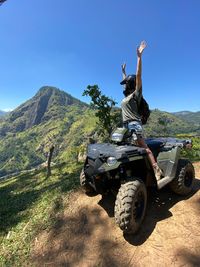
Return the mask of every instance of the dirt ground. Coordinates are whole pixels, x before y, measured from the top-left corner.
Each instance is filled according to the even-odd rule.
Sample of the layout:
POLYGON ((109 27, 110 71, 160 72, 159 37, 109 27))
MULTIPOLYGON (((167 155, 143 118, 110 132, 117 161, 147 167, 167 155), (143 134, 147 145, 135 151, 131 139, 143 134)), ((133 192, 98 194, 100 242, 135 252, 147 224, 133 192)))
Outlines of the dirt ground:
POLYGON ((151 194, 148 206, 146 217, 139 231, 136 235, 127 237, 123 235, 122 231, 115 225, 114 216, 114 204, 115 198, 111 195, 103 199, 100 195, 93 197, 89 197, 85 195, 80 191, 73 193, 70 198, 70 203, 65 210, 64 214, 56 219, 55 226, 50 232, 43 231, 35 240, 32 251, 32 264, 38 266, 73 266, 90 267, 97 266, 101 267, 130 266, 137 267, 142 266, 200 266, 200 163, 195 165, 196 175, 194 189, 191 195, 187 197, 181 197, 174 194, 167 188, 155 193, 151 194))

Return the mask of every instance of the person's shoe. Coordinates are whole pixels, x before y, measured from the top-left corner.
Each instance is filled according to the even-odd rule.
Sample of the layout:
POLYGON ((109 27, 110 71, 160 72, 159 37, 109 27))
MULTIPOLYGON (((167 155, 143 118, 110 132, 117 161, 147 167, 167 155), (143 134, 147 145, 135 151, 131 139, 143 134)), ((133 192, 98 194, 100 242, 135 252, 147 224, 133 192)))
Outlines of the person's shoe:
POLYGON ((154 169, 154 173, 157 181, 159 181, 163 176, 163 172, 159 167, 157 164, 154 169))

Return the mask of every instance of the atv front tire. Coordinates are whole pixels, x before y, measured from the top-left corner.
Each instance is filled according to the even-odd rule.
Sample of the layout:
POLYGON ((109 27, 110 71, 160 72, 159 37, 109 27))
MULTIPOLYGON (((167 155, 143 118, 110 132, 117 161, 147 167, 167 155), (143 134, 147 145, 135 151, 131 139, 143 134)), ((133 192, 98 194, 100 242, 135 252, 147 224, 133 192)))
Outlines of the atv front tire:
POLYGON ((142 180, 138 179, 134 179, 134 180, 128 182, 124 184, 122 184, 117 195, 115 205, 115 219, 116 223, 121 229, 124 233, 130 234, 134 234, 139 228, 144 218, 146 212, 147 196, 147 192, 146 187, 142 180))
POLYGON ((180 159, 178 163, 177 172, 175 179, 170 183, 171 190, 180 195, 185 195, 189 194, 192 190, 195 174, 194 168, 192 164, 189 160, 184 159, 180 159))
POLYGON ((83 168, 80 174, 80 184, 82 188, 86 194, 91 194, 95 193, 95 191, 92 186, 91 187, 87 180, 84 172, 84 170, 83 168))

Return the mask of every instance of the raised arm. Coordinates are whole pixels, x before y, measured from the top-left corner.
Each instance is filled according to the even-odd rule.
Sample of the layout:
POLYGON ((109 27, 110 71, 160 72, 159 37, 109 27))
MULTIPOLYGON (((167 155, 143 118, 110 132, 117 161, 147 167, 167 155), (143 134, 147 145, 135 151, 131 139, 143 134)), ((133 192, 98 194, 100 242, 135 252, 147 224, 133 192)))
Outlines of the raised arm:
POLYGON ((122 76, 124 80, 126 77, 126 63, 125 63, 121 65, 122 72, 122 76))
POLYGON ((146 47, 147 46, 145 41, 142 41, 139 47, 137 47, 137 62, 136 77, 136 90, 140 90, 142 87, 142 77, 141 79, 142 73, 142 54, 144 50, 146 47))

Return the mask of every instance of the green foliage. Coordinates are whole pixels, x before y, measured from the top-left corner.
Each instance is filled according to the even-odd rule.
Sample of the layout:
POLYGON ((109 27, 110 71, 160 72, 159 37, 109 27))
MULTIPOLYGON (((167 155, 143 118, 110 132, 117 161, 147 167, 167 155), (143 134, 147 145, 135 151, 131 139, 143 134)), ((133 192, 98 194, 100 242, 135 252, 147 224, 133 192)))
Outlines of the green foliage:
POLYGON ((31 245, 36 236, 42 231, 46 229, 50 229, 55 223, 56 216, 66 208, 69 192, 78 186, 79 182, 79 176, 82 166, 70 163, 68 164, 63 163, 58 166, 54 166, 52 169, 52 176, 46 179, 46 170, 37 171, 28 174, 20 175, 8 180, 0 181, 0 193, 1 197, 0 208, 1 213, 0 228, 0 266, 31 266, 30 261, 30 257, 31 245))
POLYGON ((198 127, 198 126, 195 125, 191 123, 189 123, 173 115, 173 114, 155 109, 155 110, 152 111, 149 119, 147 125, 144 126, 145 130, 147 136, 176 136, 174 135, 179 134, 183 133, 188 134, 196 131, 198 127))
POLYGON ((200 125, 200 111, 196 112, 184 111, 180 112, 176 112, 172 114, 179 118, 189 123, 193 123, 191 124, 198 126, 200 125))
POLYGON ((88 105, 84 103, 79 100, 74 98, 68 94, 54 87, 46 86, 41 88, 35 96, 21 105, 9 114, 8 117, 1 123, 0 121, 0 136, 6 136, 7 132, 16 133, 26 130, 36 125, 47 122, 51 120, 63 119, 70 106, 76 105, 82 110, 86 109, 88 105))
POLYGON ((165 115, 160 116, 158 119, 158 124, 162 126, 162 131, 164 135, 165 136, 169 135, 169 129, 168 125, 174 121, 172 120, 174 119, 170 118, 164 114, 165 115))
POLYGON ((5 119, 0 122, 0 177, 12 173, 16 173, 25 169, 29 169, 41 164, 46 161, 50 141, 53 135, 53 141, 55 145, 55 149, 53 157, 53 162, 59 162, 63 153, 69 154, 70 147, 79 146, 87 135, 91 135, 90 131, 94 132, 95 124, 94 120, 95 116, 94 112, 88 115, 88 105, 76 99, 64 92, 52 87, 42 87, 34 97, 20 106, 15 110, 5 119), (71 132, 70 130, 76 122, 82 123, 70 137, 71 132))
POLYGON ((98 127, 98 131, 100 135, 105 136, 103 137, 108 138, 116 125, 116 124, 118 120, 118 113, 113 111, 113 108, 116 104, 116 102, 112 99, 104 95, 99 88, 97 84, 92 86, 88 85, 87 89, 83 91, 83 96, 90 96, 91 98, 91 107, 97 112, 95 113, 99 120, 98 124, 97 122, 98 127))
POLYGON ((194 136, 190 134, 178 134, 177 137, 183 139, 191 139, 192 141, 192 148, 190 149, 186 149, 182 151, 182 156, 188 158, 192 161, 199 161, 200 159, 200 136, 194 136))
MULTIPOLYGON (((34 97, 0 120, 0 177, 12 173, 19 172, 26 169, 30 169, 45 162, 49 148, 49 140, 53 136, 55 148, 52 160, 53 164, 63 161, 77 162, 77 156, 81 153, 80 146, 86 148, 90 138, 96 141, 108 141, 110 133, 115 126, 121 126, 121 110, 115 107, 115 101, 102 94, 98 86, 89 86, 84 94, 90 96, 93 104, 91 108, 86 104, 55 88, 46 86, 40 89, 34 97)), ((149 122, 145 127, 146 136, 174 136, 181 133, 187 134, 190 133, 197 133, 200 127, 197 123, 194 125, 169 113, 155 110, 151 112, 149 122)))
POLYGON ((7 135, 0 140, 0 176, 3 176, 12 173, 18 172, 25 169, 29 169, 45 162, 48 150, 49 150, 49 140, 54 137, 53 141, 55 145, 55 149, 52 161, 55 163, 64 160, 71 160, 76 158, 74 151, 80 147, 83 144, 87 145, 88 138, 95 134, 96 124, 97 119, 95 115, 95 112, 89 109, 85 109, 80 112, 80 107, 73 105, 68 108, 63 118, 53 119, 35 126, 22 132, 14 133, 7 133, 7 135))

